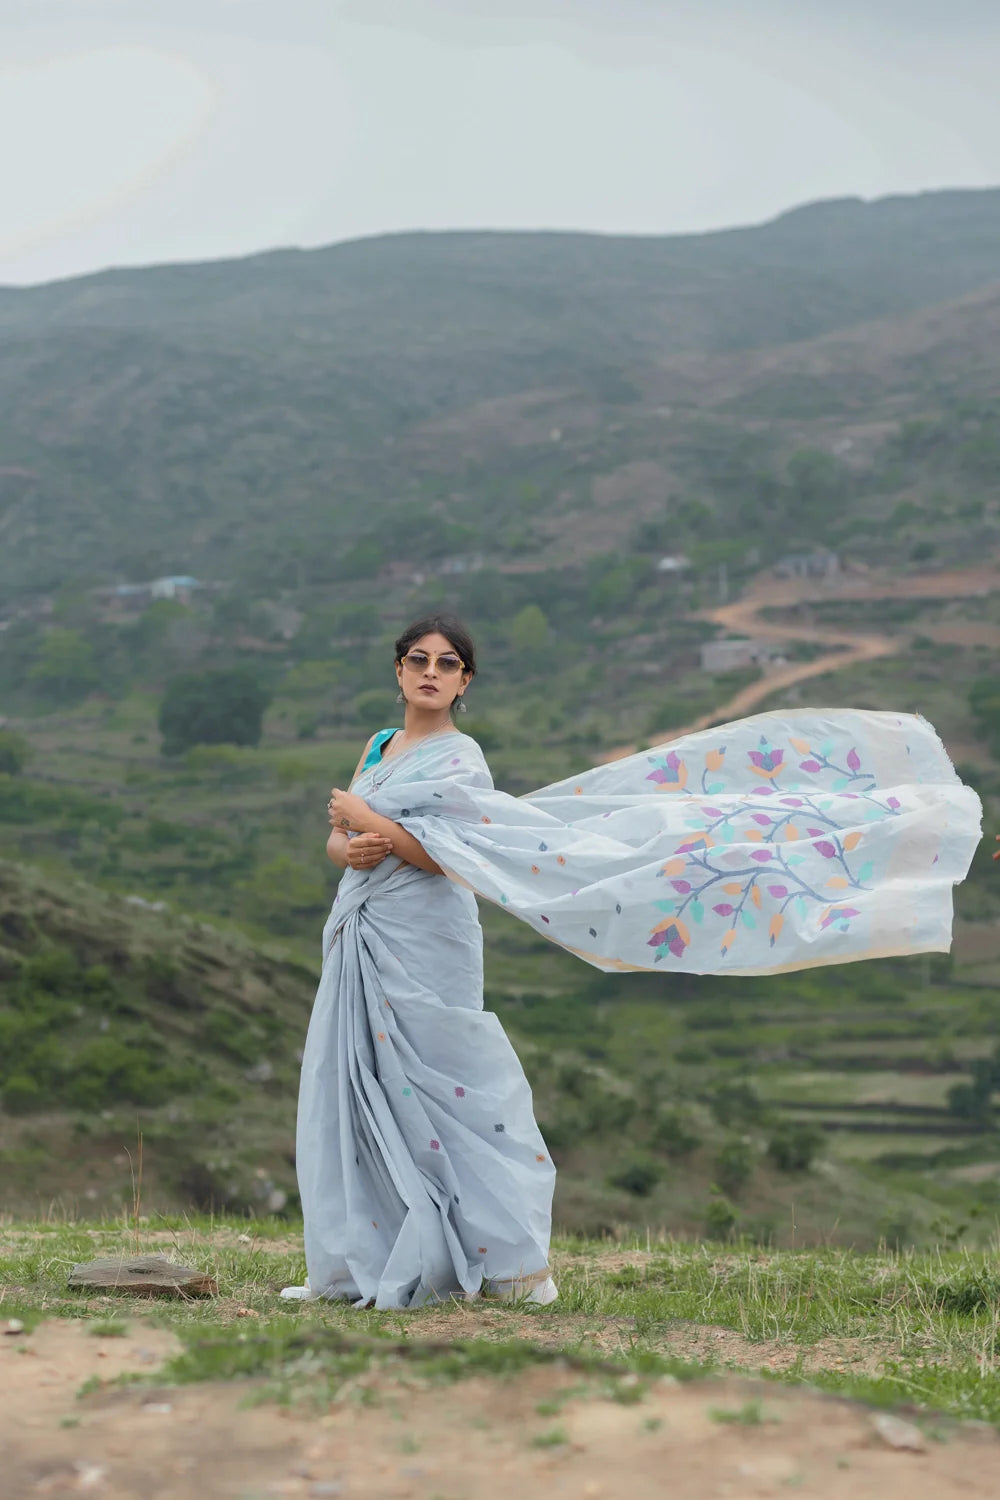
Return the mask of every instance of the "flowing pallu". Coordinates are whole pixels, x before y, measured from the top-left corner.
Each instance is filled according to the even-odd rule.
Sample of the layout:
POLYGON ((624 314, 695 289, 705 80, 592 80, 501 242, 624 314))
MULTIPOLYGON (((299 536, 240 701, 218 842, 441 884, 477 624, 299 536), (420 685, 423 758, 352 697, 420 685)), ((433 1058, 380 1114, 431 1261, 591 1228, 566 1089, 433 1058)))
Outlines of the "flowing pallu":
POLYGON ((324 933, 324 967, 303 1061, 297 1148, 310 1284, 315 1291, 400 1307, 545 1270, 554 1172, 533 1118, 529 1086, 496 1018, 482 1010, 481 936, 472 892, 496 903, 551 940, 603 970, 760 974, 874 957, 948 950, 951 940, 953 886, 964 878, 980 836, 980 799, 961 783, 931 725, 914 716, 858 711, 807 711, 790 718, 771 713, 717 727, 594 769, 519 799, 496 790, 478 744, 461 733, 440 734, 361 774, 353 788, 374 809, 413 833, 450 878, 428 874, 389 858, 370 873, 346 872, 324 933))

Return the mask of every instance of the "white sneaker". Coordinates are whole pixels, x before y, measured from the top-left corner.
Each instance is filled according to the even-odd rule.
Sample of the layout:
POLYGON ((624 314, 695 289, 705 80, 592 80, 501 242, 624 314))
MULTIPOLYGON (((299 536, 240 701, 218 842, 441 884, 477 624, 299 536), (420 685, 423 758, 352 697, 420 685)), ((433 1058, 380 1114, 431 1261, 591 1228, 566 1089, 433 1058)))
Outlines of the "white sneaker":
POLYGON ((307 1281, 306 1285, 298 1286, 289 1286, 285 1287, 280 1290, 280 1298, 287 1300, 314 1300, 314 1296, 307 1281))
POLYGON ((541 1281, 533 1280, 529 1278, 500 1281, 489 1285, 489 1293, 502 1301, 540 1305, 549 1305, 558 1298, 558 1288, 550 1276, 541 1281))
POLYGON ((527 1297, 527 1303, 541 1305, 548 1305, 554 1302, 559 1296, 557 1287, 553 1279, 549 1277, 543 1282, 535 1286, 527 1297))

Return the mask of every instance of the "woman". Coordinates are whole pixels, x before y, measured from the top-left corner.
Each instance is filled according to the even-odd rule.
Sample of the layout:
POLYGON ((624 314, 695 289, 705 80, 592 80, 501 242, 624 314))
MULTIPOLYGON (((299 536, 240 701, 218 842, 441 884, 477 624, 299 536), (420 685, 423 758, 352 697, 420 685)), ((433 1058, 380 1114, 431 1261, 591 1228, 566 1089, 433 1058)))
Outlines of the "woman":
POLYGON ((484 1284, 501 1296, 548 1304, 558 1295, 547 1266, 554 1170, 534 1119, 528 1081, 495 1015, 483 1011, 482 938, 474 895, 445 877, 441 867, 407 828, 375 810, 390 783, 405 789, 420 773, 420 754, 432 746, 462 747, 484 789, 493 786, 476 743, 453 729, 451 711, 465 709, 464 695, 475 672, 474 644, 457 621, 433 616, 410 627, 395 644, 396 673, 405 710, 403 730, 384 729, 368 742, 348 793, 334 788, 329 807, 328 856, 345 870, 324 936, 324 968, 303 1057, 297 1140, 297 1165, 305 1224, 308 1287, 284 1289, 283 1296, 323 1294, 385 1309, 478 1292, 484 1284))
POLYGON ((478 745, 450 724, 476 671, 472 641, 454 619, 433 616, 410 627, 396 644, 396 673, 406 710, 403 730, 384 730, 370 740, 349 793, 335 788, 329 802, 331 859, 347 867, 324 934, 324 966, 303 1060, 297 1149, 309 1282, 284 1294, 337 1296, 387 1309, 484 1289, 546 1303, 557 1295, 547 1267, 553 1169, 533 1118, 529 1086, 496 1018, 482 1012, 481 938, 472 891, 504 907, 543 935, 602 969, 751 974, 950 948, 953 886, 965 876, 979 837, 980 800, 957 777, 933 728, 916 716, 846 710, 761 715, 691 735, 516 799, 496 790, 478 745))

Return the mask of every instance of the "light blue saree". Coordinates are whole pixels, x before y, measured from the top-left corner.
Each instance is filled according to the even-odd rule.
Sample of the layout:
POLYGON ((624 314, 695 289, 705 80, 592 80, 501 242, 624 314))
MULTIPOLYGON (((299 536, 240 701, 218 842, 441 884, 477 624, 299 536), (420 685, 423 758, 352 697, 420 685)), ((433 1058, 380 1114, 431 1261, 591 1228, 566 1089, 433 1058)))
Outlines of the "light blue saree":
POLYGON ((789 719, 769 714, 722 726, 587 772, 521 799, 496 791, 478 744, 458 731, 436 735, 389 761, 366 767, 352 788, 378 812, 404 825, 447 873, 436 877, 390 857, 370 872, 346 871, 324 932, 323 969, 303 1059, 296 1149, 312 1293, 400 1308, 545 1274, 555 1171, 534 1121, 529 1086, 497 1019, 482 1010, 482 949, 474 893, 498 904, 548 938, 602 969, 758 974, 873 957, 948 950, 951 940, 953 886, 965 876, 980 835, 980 800, 959 781, 932 727, 912 716, 854 711, 806 712, 789 719))

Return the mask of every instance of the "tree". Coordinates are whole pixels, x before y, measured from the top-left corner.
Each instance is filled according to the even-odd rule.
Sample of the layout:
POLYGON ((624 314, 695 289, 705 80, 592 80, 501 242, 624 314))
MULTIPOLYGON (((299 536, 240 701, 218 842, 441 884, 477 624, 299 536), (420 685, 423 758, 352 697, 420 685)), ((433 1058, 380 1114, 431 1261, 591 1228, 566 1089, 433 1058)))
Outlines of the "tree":
POLYGON ((38 656, 28 673, 29 682, 37 685, 51 698, 70 700, 82 698, 97 685, 99 679, 93 647, 89 641, 76 630, 56 628, 47 632, 42 640, 38 656))
POLYGON ((198 744, 231 744, 257 746, 261 737, 263 715, 270 701, 270 694, 251 669, 220 669, 199 673, 183 673, 168 682, 159 711, 159 728, 163 737, 163 753, 168 756, 177 755, 198 744))
POLYGON ((22 770, 31 754, 31 747, 23 737, 12 731, 0 730, 0 774, 16 775, 22 770))
POLYGON ((549 633, 549 625, 545 614, 537 604, 528 604, 514 616, 510 626, 510 641, 515 650, 524 652, 542 649, 547 644, 549 633))

